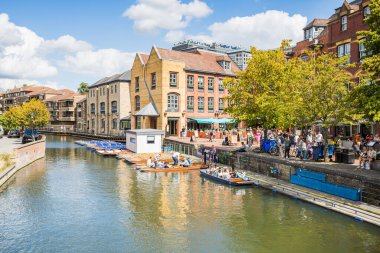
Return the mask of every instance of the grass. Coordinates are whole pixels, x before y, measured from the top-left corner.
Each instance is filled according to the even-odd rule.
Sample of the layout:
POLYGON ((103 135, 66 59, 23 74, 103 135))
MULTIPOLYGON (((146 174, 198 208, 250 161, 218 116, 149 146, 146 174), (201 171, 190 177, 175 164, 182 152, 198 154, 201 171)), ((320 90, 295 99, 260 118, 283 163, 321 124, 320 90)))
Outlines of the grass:
POLYGON ((10 166, 14 164, 13 157, 13 155, 11 154, 0 154, 0 172, 1 172, 10 166))

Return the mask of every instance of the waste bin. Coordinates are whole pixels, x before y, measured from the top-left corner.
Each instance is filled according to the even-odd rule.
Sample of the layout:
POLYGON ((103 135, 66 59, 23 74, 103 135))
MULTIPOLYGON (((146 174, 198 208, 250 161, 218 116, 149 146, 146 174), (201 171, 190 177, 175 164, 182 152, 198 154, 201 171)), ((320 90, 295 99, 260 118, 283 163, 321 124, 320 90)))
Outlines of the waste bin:
POLYGON ((348 152, 350 153, 342 153, 342 155, 341 159, 343 163, 348 164, 352 164, 354 163, 355 155, 353 152, 348 152))
POLYGON ((336 151, 335 154, 335 162, 340 163, 342 163, 342 153, 340 151, 336 151))

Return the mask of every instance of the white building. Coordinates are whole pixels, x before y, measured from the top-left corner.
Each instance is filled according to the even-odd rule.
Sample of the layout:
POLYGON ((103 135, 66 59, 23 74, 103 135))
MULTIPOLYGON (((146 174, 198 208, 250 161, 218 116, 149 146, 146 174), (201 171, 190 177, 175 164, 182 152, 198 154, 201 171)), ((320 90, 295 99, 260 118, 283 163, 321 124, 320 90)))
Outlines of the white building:
POLYGON ((162 149, 162 142, 164 131, 155 129, 137 129, 133 130, 126 130, 126 148, 131 151, 137 153, 161 153, 162 149))

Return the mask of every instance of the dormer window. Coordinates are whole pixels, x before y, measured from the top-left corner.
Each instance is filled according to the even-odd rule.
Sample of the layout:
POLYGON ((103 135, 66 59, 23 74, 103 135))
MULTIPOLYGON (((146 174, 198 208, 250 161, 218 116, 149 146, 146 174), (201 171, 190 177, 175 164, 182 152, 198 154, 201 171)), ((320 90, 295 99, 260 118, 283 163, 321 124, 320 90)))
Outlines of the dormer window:
POLYGON ((364 18, 367 18, 371 13, 370 8, 371 7, 367 6, 363 8, 363 12, 364 18))
POLYGON ((228 61, 222 61, 221 64, 224 70, 230 70, 231 68, 231 63, 228 61))
POLYGON ((347 15, 345 15, 341 17, 341 31, 346 31, 347 29, 347 15))

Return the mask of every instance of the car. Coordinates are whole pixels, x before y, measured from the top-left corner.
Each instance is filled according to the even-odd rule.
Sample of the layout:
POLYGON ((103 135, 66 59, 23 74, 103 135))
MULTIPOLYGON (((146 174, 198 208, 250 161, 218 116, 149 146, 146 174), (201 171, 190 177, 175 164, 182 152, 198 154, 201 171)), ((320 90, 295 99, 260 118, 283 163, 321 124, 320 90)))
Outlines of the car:
POLYGON ((8 133, 8 138, 20 138, 21 136, 21 134, 19 130, 9 130, 8 133))
POLYGON ((22 144, 24 144, 29 143, 34 141, 32 136, 30 135, 24 135, 22 139, 22 144))
POLYGON ((3 128, 0 124, 0 138, 3 138, 4 132, 3 128))

